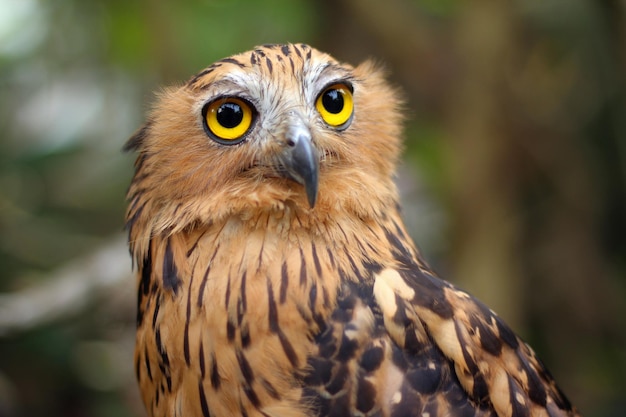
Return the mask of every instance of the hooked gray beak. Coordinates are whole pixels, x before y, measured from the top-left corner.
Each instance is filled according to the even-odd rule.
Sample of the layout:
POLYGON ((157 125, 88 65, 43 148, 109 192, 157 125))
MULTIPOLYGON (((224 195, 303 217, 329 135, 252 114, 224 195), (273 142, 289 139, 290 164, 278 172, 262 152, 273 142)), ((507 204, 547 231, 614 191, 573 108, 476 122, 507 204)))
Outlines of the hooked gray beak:
POLYGON ((284 167, 286 176, 296 182, 304 186, 310 207, 313 208, 316 202, 318 189, 319 161, 319 155, 317 150, 313 144, 309 130, 302 126, 299 126, 291 129, 287 132, 285 148, 279 157, 280 162, 284 167))

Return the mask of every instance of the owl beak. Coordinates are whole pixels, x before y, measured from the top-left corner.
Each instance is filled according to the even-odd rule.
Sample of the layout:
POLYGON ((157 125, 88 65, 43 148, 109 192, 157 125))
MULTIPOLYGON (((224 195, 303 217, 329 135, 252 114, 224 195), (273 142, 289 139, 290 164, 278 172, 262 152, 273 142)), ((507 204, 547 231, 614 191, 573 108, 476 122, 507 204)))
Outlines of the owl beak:
POLYGON ((310 207, 313 208, 316 202, 318 190, 319 160, 319 154, 312 142, 311 135, 308 129, 303 126, 298 126, 288 131, 286 138, 286 146, 279 158, 281 163, 284 167, 286 176, 296 182, 304 186, 310 207))

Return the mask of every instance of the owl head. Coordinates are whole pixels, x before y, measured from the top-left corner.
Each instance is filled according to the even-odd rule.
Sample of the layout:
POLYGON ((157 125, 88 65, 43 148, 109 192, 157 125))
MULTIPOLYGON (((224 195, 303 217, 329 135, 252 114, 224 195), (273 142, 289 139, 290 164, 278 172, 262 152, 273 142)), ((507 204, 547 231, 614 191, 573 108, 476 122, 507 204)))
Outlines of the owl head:
POLYGON ((380 70, 369 61, 355 67, 338 62, 330 56, 303 44, 265 45, 218 61, 196 75, 183 85, 161 91, 144 127, 128 140, 125 149, 138 151, 135 176, 129 191, 129 224, 142 216, 151 220, 153 233, 169 229, 180 229, 199 222, 211 223, 230 216, 249 216, 250 212, 269 211, 283 215, 287 212, 303 216, 324 216, 340 212, 367 218, 396 198, 392 177, 400 146, 401 121, 398 92, 386 83, 380 70))

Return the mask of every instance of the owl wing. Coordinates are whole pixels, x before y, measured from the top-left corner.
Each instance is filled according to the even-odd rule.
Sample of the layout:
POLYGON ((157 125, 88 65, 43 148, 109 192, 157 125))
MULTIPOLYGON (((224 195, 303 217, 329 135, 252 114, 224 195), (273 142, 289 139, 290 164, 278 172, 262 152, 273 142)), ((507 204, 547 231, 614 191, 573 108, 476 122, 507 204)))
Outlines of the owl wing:
POLYGON ((499 317, 476 299, 417 266, 410 269, 386 269, 374 274, 374 284, 345 284, 340 292, 337 307, 323 331, 316 338, 318 353, 310 357, 305 378, 305 396, 316 404, 320 416, 457 416, 578 416, 551 376, 529 347, 521 341, 499 317))
MULTIPOLYGON (((496 314, 472 296, 435 276, 427 269, 414 267, 400 270, 386 269, 377 274, 374 286, 374 296, 383 313, 386 328, 403 327, 402 323, 423 328, 428 337, 447 359, 456 379, 474 404, 488 406, 494 410, 498 416, 569 416, 576 415, 571 405, 559 389, 549 373, 529 346, 522 342, 496 314)), ((390 331, 390 335, 399 333, 390 331)))

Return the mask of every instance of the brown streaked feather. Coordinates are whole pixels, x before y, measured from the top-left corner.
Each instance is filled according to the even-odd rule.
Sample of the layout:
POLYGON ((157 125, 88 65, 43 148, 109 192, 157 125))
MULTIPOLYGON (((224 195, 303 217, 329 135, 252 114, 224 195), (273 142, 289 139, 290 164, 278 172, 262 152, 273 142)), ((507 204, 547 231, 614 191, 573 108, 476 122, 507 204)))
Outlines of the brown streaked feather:
POLYGON ((199 416, 298 417, 327 416, 391 417, 410 416, 578 416, 535 355, 488 307, 431 273, 403 228, 393 176, 400 149, 401 114, 398 93, 386 83, 380 71, 369 62, 353 68, 303 44, 268 45, 216 62, 181 86, 162 92, 145 126, 131 138, 124 149, 138 152, 133 181, 128 192, 127 226, 131 253, 137 270, 138 299, 135 371, 149 416, 199 416), (282 176, 275 155, 295 114, 302 118, 320 155, 319 193, 315 208, 310 208, 302 185, 282 176), (244 142, 230 147, 210 140, 202 127, 201 108, 215 97, 241 95, 256 107, 258 120, 244 142), (348 129, 332 129, 321 122, 314 103, 320 91, 339 79, 353 85, 355 113, 348 129))

